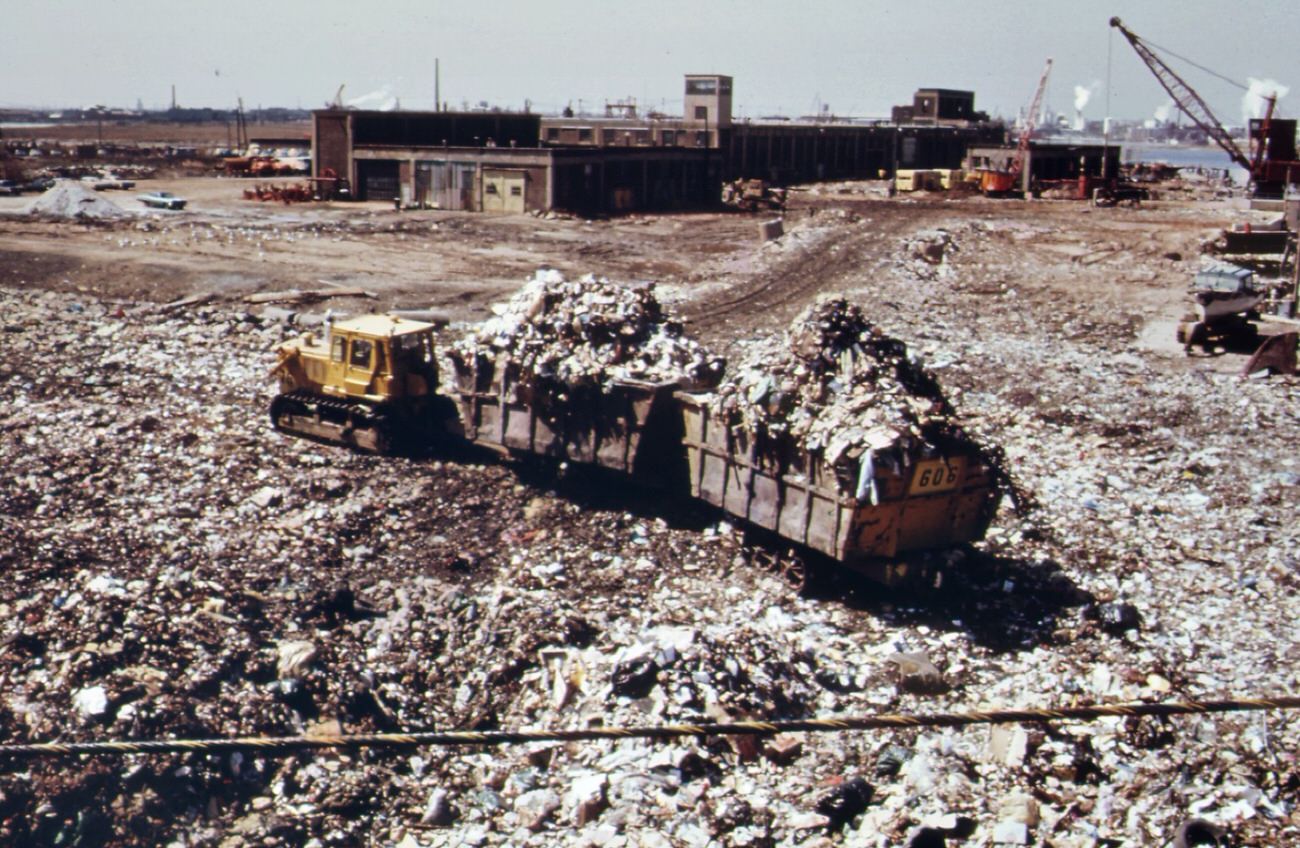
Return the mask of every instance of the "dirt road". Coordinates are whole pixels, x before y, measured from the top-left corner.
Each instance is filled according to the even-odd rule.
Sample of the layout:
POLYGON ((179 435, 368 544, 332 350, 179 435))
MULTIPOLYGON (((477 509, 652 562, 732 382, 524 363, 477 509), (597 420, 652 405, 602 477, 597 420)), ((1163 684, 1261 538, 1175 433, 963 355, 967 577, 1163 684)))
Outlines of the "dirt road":
POLYGON ((758 216, 702 213, 592 221, 571 218, 493 217, 431 211, 398 212, 381 203, 269 204, 242 199, 250 181, 205 178, 145 181, 134 190, 103 193, 138 217, 124 224, 48 222, 13 217, 31 198, 0 198, 0 284, 94 293, 113 298, 165 301, 202 291, 228 296, 329 284, 361 287, 381 294, 380 306, 437 307, 470 321, 540 267, 554 267, 571 276, 593 273, 619 281, 654 280, 675 294, 699 334, 714 343, 756 329, 779 327, 821 290, 872 289, 872 279, 910 261, 901 246, 919 232, 975 230, 979 244, 947 257, 945 269, 982 308, 996 308, 996 290, 1014 287, 1022 297, 1057 301, 1063 312, 1091 312, 1093 322, 1175 320, 1180 312, 1184 276, 1197 262, 1199 243, 1233 211, 1223 208, 1158 208, 1098 210, 1074 203, 932 199, 891 201, 863 195, 879 190, 867 183, 839 192, 797 192, 786 220, 787 237, 767 245, 758 239, 758 216), (147 212, 135 196, 149 189, 169 190, 190 200, 183 212, 147 212))

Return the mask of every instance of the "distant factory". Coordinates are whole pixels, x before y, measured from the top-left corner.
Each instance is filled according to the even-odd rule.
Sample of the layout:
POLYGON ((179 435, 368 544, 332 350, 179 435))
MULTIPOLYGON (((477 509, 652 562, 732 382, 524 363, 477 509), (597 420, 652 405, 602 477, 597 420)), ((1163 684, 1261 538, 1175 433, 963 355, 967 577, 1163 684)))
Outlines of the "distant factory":
POLYGON ((1001 142, 1002 128, 988 126, 974 108, 974 93, 924 88, 892 122, 820 118, 795 121, 734 121, 732 111, 733 79, 723 74, 686 74, 682 116, 640 115, 634 103, 610 103, 603 116, 542 116, 530 113, 369 111, 333 107, 312 112, 312 177, 345 186, 356 199, 395 201, 407 206, 503 213, 558 210, 595 214, 699 208, 717 204, 722 183, 739 178, 759 178, 778 185, 810 181, 891 177, 898 169, 959 168, 971 144, 1001 142))

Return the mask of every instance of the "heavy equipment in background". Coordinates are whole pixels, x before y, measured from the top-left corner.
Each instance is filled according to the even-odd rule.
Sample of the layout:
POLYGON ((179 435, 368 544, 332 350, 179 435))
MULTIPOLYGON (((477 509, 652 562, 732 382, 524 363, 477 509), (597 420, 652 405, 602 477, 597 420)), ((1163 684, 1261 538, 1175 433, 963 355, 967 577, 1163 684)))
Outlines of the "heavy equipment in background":
POLYGON ((774 210, 784 210, 787 198, 787 190, 769 186, 764 180, 755 178, 748 179, 740 178, 723 185, 721 199, 724 205, 750 212, 761 209, 774 210))
MULTIPOLYGON (((1108 23, 1123 35, 1179 108, 1229 156, 1233 162, 1248 172, 1255 196, 1279 196, 1285 187, 1300 180, 1300 161, 1296 161, 1295 121, 1275 122, 1276 95, 1266 97, 1266 110, 1263 119, 1250 127, 1250 145, 1253 149, 1249 154, 1241 148, 1224 127, 1201 96, 1159 56, 1153 45, 1126 28, 1118 17, 1112 17, 1108 23), (1289 127, 1289 139, 1286 132, 1274 132, 1289 127)), ((1244 90, 1248 87, 1233 83, 1244 90)))
MULTIPOLYGON (((1137 206, 1143 201, 1150 199, 1150 193, 1148 189, 1130 181, 1117 179, 1094 187, 1091 194, 1093 205, 1100 207, 1113 207, 1118 205, 1137 206)), ((1081 176, 1080 181, 1086 185, 1087 179, 1081 176)))
POLYGON ((1218 344, 1242 343, 1255 344, 1258 337, 1258 328, 1254 322, 1259 316, 1256 310, 1265 299, 1267 292, 1256 280, 1255 274, 1251 270, 1226 263, 1217 263, 1196 273, 1189 287, 1194 313, 1186 315, 1175 331, 1177 340, 1189 350, 1194 346, 1199 346, 1208 351, 1218 344))
POLYGON ((1017 190, 1017 185, 1021 180, 1027 154, 1036 124, 1052 66, 1052 59, 1048 58, 1032 99, 1031 104, 1022 124, 1016 149, 1006 169, 981 168, 977 170, 981 192, 987 196, 1007 196, 1017 190))
POLYGON ((371 314, 336 322, 327 318, 321 340, 309 333, 281 345, 271 375, 279 378, 280 392, 271 403, 270 416, 276 430, 383 454, 408 444, 423 444, 445 430, 446 399, 438 397, 439 375, 434 353, 433 324, 387 315, 371 314))

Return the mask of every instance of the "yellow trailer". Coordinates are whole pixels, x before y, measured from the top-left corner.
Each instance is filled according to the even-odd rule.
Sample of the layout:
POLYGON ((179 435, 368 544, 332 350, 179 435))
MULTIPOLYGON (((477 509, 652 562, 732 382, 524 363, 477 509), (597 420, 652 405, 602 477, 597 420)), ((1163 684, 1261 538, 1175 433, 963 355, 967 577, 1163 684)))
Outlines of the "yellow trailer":
POLYGON ((794 543, 829 556, 845 566, 889 585, 914 578, 902 555, 930 549, 950 547, 982 539, 996 511, 1001 495, 993 472, 973 445, 952 450, 946 455, 925 448, 915 455, 893 455, 887 462, 859 456, 861 475, 847 487, 840 471, 829 466, 822 456, 788 440, 759 447, 747 432, 729 427, 710 412, 707 395, 678 391, 689 470, 691 495, 794 543))

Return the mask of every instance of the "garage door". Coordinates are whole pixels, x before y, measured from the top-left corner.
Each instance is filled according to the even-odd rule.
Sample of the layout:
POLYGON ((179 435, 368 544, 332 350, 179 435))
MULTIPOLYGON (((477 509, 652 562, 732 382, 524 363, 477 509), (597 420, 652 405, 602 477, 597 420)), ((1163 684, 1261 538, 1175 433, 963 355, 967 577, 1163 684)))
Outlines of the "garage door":
POLYGON ((482 208, 484 212, 513 213, 522 214, 525 210, 525 194, 526 176, 524 172, 485 169, 483 173, 483 197, 482 208))
POLYGON ((400 196, 399 162, 382 160, 372 161, 361 160, 357 162, 359 190, 359 200, 379 200, 390 201, 400 196))
POLYGON ((418 162, 416 168, 417 200, 435 208, 451 210, 473 210, 473 190, 477 168, 474 164, 429 160, 418 162))

